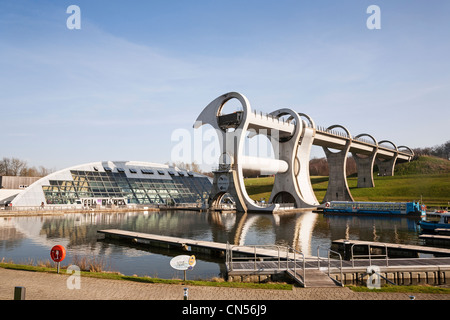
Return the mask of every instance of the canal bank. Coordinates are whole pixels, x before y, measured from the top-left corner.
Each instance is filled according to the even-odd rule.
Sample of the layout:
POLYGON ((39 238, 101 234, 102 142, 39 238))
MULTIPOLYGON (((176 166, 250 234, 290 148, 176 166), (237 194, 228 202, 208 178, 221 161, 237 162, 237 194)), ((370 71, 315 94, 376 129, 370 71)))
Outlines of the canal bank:
MULTIPOLYGON (((0 268, 0 300, 13 300, 14 286, 22 286, 26 288, 26 300, 182 300, 185 286, 181 285, 155 284, 150 284, 128 281, 101 279, 85 277, 81 278, 81 284, 80 289, 68 289, 67 284, 68 275, 12 270, 0 268)), ((222 300, 251 301, 255 302, 267 300, 386 300, 411 300, 412 296, 416 300, 450 300, 450 294, 402 293, 391 293, 373 291, 369 292, 356 292, 346 287, 326 288, 299 288, 295 287, 291 290, 273 290, 195 286, 189 286, 189 300, 222 300)))

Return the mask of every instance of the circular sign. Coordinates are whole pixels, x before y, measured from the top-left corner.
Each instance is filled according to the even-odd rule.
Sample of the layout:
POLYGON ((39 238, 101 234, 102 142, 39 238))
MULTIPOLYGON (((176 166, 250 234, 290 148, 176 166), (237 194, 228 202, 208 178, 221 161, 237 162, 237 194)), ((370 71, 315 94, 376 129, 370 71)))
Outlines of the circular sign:
POLYGON ((191 270, 195 266, 196 262, 195 256, 181 255, 180 255, 171 259, 170 263, 171 267, 177 270, 191 270))
POLYGON ((56 262, 60 262, 64 260, 66 253, 66 251, 64 247, 60 245, 55 245, 51 250, 50 255, 52 260, 56 262))

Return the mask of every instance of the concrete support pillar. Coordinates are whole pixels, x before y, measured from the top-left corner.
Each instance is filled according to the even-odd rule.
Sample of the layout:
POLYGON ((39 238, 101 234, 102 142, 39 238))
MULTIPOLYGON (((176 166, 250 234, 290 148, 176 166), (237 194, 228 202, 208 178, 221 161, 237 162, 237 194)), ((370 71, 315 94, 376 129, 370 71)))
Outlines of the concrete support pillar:
POLYGON ((388 140, 383 140, 379 142, 379 144, 386 143, 391 144, 393 148, 394 155, 392 158, 388 159, 381 159, 377 158, 376 157, 375 162, 378 167, 380 176, 394 176, 394 170, 398 155, 398 147, 392 142, 388 140))
POLYGON ((220 170, 214 172, 213 184, 209 199, 209 204, 210 208, 218 208, 224 196, 228 194, 232 197, 234 201, 236 206, 236 210, 240 212, 247 212, 248 208, 244 200, 240 191, 240 186, 238 182, 236 171, 232 170, 227 170, 223 168, 220 170))
POLYGON ((326 155, 329 169, 329 179, 327 191, 325 196, 322 202, 335 201, 353 201, 353 198, 348 187, 346 175, 346 168, 347 154, 349 151, 351 144, 351 137, 349 131, 344 127, 339 125, 335 125, 328 128, 329 129, 337 127, 343 128, 347 133, 348 139, 345 147, 338 152, 334 152, 330 151, 327 147, 322 147, 326 155))
POLYGON ((381 160, 377 158, 376 157, 375 162, 378 167, 380 176, 394 176, 394 170, 397 158, 397 155, 392 158, 388 160, 381 160))
POLYGON ((357 169, 357 177, 358 175, 357 186, 359 188, 370 188, 375 187, 373 176, 373 171, 375 160, 376 155, 378 150, 378 144, 375 139, 371 135, 367 134, 360 134, 355 137, 356 140, 362 136, 366 136, 372 139, 374 143, 374 147, 372 153, 368 155, 364 156, 359 155, 355 152, 351 152, 355 161, 357 169))
POLYGON ((376 154, 371 155, 366 158, 361 157, 354 153, 353 152, 353 157, 355 160, 357 171, 358 180, 357 181, 357 188, 371 188, 375 186, 373 178, 373 168, 376 154))

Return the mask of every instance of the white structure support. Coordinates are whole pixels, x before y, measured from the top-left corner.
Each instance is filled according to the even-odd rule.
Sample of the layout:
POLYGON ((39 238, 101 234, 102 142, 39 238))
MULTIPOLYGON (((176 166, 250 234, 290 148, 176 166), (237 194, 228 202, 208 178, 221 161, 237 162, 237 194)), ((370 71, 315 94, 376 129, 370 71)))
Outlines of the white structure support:
POLYGON ((305 114, 296 112, 290 109, 280 109, 268 114, 252 110, 246 97, 236 92, 230 92, 217 98, 205 107, 196 120, 194 129, 208 123, 216 130, 221 148, 218 170, 214 172, 214 180, 209 202, 211 208, 215 208, 228 193, 235 201, 237 211, 246 212, 272 212, 287 203, 296 208, 308 208, 320 206, 311 184, 309 169, 310 154, 312 145, 322 146, 328 160, 330 173, 327 192, 323 201, 338 200, 353 200, 347 184, 345 168, 348 151, 352 152, 357 160, 358 174, 362 181, 368 181, 365 184, 358 182, 358 187, 373 187, 373 166, 375 161, 389 174, 393 174, 393 169, 397 160, 410 161, 414 155, 410 148, 402 146, 407 151, 402 151, 389 141, 378 142, 369 134, 362 134, 353 138, 345 127, 336 124, 325 129, 317 128, 313 120, 305 114), (268 205, 252 200, 247 193, 244 182, 243 170, 251 170, 276 176, 268 205), (259 134, 266 135, 275 151, 275 159, 266 159, 244 155, 244 140, 250 131, 250 138, 259 134), (230 99, 237 99, 242 106, 242 111, 226 114, 221 113, 224 106, 230 99), (390 142, 395 149, 379 145, 383 142, 390 142), (367 142, 359 137, 368 135, 374 142, 367 142), (345 130, 344 134, 336 132, 335 127, 345 130), (368 160, 357 158, 358 154, 365 155, 368 160), (339 150, 334 153, 329 149, 339 150))

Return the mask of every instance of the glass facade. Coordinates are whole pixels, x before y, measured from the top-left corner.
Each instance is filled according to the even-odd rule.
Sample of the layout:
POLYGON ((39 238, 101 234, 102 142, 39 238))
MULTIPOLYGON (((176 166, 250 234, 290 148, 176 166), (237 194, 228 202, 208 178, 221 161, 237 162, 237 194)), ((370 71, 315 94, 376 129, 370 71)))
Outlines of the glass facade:
POLYGON ((167 172, 171 177, 171 179, 157 179, 158 175, 166 175, 165 171, 159 170, 141 169, 142 174, 150 176, 147 178, 133 178, 126 175, 125 170, 129 170, 130 174, 137 173, 136 169, 118 169, 116 173, 112 170, 96 171, 94 166, 94 171, 70 170, 73 181, 50 180, 48 185, 42 186, 47 204, 74 204, 83 199, 97 199, 97 201, 104 199, 119 199, 126 203, 135 204, 165 204, 188 203, 202 203, 208 198, 212 185, 209 179, 204 176, 201 177, 186 173, 170 171, 167 172))

